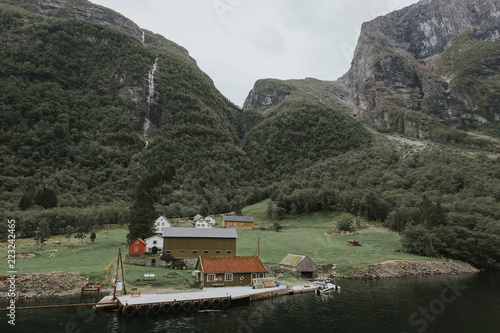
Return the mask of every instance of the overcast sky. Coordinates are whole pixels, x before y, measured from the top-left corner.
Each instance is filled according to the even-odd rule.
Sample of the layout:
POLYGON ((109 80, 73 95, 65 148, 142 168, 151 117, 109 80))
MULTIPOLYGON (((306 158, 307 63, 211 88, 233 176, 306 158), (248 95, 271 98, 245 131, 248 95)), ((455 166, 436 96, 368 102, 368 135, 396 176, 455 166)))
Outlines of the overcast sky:
POLYGON ((241 106, 256 80, 263 78, 298 79, 309 77, 325 80, 335 80, 344 74, 349 68, 360 31, 361 24, 374 18, 418 2, 418 0, 204 0, 91 0, 91 2, 107 7, 131 19, 140 27, 162 35, 187 49, 203 71, 210 76, 219 90, 234 103, 241 106))

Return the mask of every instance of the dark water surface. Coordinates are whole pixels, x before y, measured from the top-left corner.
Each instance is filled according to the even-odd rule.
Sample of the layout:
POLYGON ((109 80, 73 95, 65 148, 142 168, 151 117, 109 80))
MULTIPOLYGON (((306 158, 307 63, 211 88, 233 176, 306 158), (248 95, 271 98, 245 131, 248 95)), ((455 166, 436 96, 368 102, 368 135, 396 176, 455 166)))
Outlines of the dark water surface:
MULTIPOLYGON (((500 272, 488 272, 471 275, 424 277, 369 281, 358 281, 340 280, 336 282, 342 287, 342 293, 323 296, 308 294, 279 297, 274 299, 254 302, 247 306, 233 307, 226 311, 167 315, 127 318, 110 314, 93 315, 90 307, 80 307, 16 311, 16 326, 7 325, 6 312, 0 312, 0 332, 70 332, 74 333, 89 332, 263 332, 385 332, 450 332, 479 333, 500 332, 500 272)), ((78 297, 69 299, 56 299, 40 301, 18 301, 16 306, 40 305, 44 304, 79 303, 78 297)))

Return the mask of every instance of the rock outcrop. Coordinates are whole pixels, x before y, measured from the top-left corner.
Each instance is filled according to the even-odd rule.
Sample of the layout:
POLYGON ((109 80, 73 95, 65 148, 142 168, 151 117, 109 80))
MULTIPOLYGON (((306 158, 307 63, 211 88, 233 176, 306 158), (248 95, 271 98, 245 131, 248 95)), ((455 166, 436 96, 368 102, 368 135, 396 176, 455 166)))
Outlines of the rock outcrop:
POLYGON ((254 86, 250 92, 244 103, 243 108, 245 110, 253 106, 253 107, 257 106, 268 107, 277 104, 287 98, 295 89, 293 86, 289 85, 284 81, 268 79, 263 79, 257 81, 254 86))
MULTIPOLYGON (((368 121, 374 117, 370 112, 377 109, 398 107, 423 112, 443 120, 446 125, 460 129, 469 123, 481 123, 494 121, 500 117, 500 105, 492 100, 485 101, 485 96, 480 96, 470 86, 479 86, 485 82, 497 87, 500 64, 500 2, 491 0, 482 1, 468 0, 449 1, 445 0, 423 0, 416 4, 363 24, 351 69, 341 78, 349 90, 357 112, 368 121)), ((494 89, 486 89, 485 93, 490 92, 495 95, 494 89)), ((383 126, 390 126, 390 122, 382 121, 383 126)))
MULTIPOLYGON (((50 273, 20 274, 16 276, 16 298, 23 299, 33 299, 53 297, 61 297, 79 294, 81 293, 81 288, 87 283, 87 279, 79 276, 64 272, 54 272, 50 273)), ((2 280, 0 283, 0 299, 11 299, 8 295, 9 285, 9 280, 2 280)))
POLYGON ((411 276, 424 276, 444 274, 455 274, 478 273, 479 270, 468 264, 461 263, 445 262, 418 261, 396 260, 391 260, 386 262, 362 267, 357 268, 350 276, 345 276, 345 278, 356 279, 370 279, 391 278, 395 278, 411 276))

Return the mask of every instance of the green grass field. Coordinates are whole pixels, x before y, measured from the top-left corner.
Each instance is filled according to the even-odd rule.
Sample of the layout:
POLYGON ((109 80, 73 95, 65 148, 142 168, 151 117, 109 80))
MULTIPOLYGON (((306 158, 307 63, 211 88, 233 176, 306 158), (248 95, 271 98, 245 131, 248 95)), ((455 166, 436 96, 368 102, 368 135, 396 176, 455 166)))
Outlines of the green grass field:
MULTIPOLYGON (((355 266, 364 266, 389 260, 435 260, 430 258, 394 251, 401 248, 399 235, 384 228, 374 226, 363 223, 362 228, 354 235, 325 234, 327 230, 334 225, 337 216, 330 214, 318 214, 279 221, 284 228, 278 232, 269 229, 275 221, 267 217, 268 205, 266 201, 247 207, 243 211, 243 215, 253 215, 256 221, 255 230, 238 230, 237 256, 256 256, 258 239, 260 239, 260 256, 267 265, 278 266, 280 261, 288 254, 301 254, 309 256, 317 265, 338 264, 338 274, 350 274, 355 266), (348 239, 355 239, 364 246, 358 247, 347 246, 348 239), (261 231, 260 226, 267 229, 261 231)), ((115 226, 96 231, 97 237, 93 245, 88 237, 84 239, 82 246, 80 239, 72 238, 68 239, 61 235, 52 236, 42 248, 32 239, 16 239, 16 254, 33 253, 37 255, 32 258, 16 259, 16 270, 20 273, 40 273, 58 271, 63 271, 88 277, 92 280, 110 282, 115 273, 118 248, 125 255, 128 250, 126 235, 128 231, 126 227, 115 226), (48 250, 59 250, 54 253, 48 250), (60 241, 60 246, 55 242, 60 241)), ((132 287, 152 288, 186 288, 185 279, 193 279, 190 270, 178 271, 162 267, 149 267, 125 265, 125 276, 127 284, 132 287), (156 274, 155 282, 142 281, 143 274, 156 274)), ((8 242, 0 242, 0 252, 6 259, 8 242)), ((293 280, 292 276, 285 276, 286 280, 293 280)))
MULTIPOLYGON (((83 276, 88 276, 91 281, 106 281, 109 286, 116 272, 116 262, 118 255, 118 249, 122 250, 123 258, 128 251, 128 244, 125 239, 129 229, 125 227, 114 226, 96 231, 97 237, 94 243, 90 241, 89 237, 85 238, 82 245, 81 240, 73 238, 68 239, 61 235, 52 236, 41 249, 32 238, 16 240, 16 254, 37 254, 32 258, 16 259, 16 269, 20 274, 27 273, 39 273, 63 271, 83 276), (60 245, 54 244, 58 241, 62 242, 60 245), (51 250, 58 250, 54 254, 51 250)), ((153 288, 172 288, 179 289, 186 288, 185 278, 193 279, 190 271, 177 271, 160 267, 149 267, 129 265, 124 266, 126 284, 130 287, 153 288), (143 274, 155 274, 155 281, 142 281, 143 274)), ((0 246, 0 252, 6 257, 8 243, 2 242, 0 246)))
POLYGON ((238 230, 237 255, 256 255, 258 237, 260 240, 260 256, 266 264, 276 266, 288 254, 295 254, 306 255, 318 265, 331 264, 338 264, 337 272, 341 274, 350 274, 355 266, 364 266, 389 260, 436 260, 432 258, 419 256, 403 252, 394 252, 401 249, 400 236, 396 233, 383 228, 364 223, 359 231, 353 235, 326 234, 327 229, 335 225, 337 216, 330 214, 316 214, 307 216, 303 218, 289 219, 278 221, 284 228, 278 232, 271 230, 259 231, 260 227, 270 227, 275 221, 267 219, 267 201, 243 209, 243 215, 254 215, 256 219, 256 228, 252 230, 238 230), (348 246, 347 243, 349 239, 354 239, 364 246, 358 247, 348 246))

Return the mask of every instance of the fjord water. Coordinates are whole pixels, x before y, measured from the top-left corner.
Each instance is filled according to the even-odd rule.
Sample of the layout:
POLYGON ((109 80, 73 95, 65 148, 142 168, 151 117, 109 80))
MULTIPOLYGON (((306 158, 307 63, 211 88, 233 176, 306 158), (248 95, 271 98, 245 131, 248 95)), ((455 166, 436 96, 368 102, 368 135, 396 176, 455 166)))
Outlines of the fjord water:
MULTIPOLYGON (((388 332, 442 332, 487 333, 500 331, 500 272, 486 272, 472 275, 456 275, 364 281, 337 280, 343 293, 319 296, 308 294, 280 297, 268 300, 254 302, 246 306, 233 307, 226 311, 127 318, 110 314, 92 315, 90 307, 63 308, 32 310, 18 310, 16 314, 16 327, 7 325, 4 312, 0 324, 0 332, 73 332, 237 332, 388 332)), ((61 304, 62 298, 42 301, 18 302, 17 306, 48 304, 61 304)), ((63 301, 79 303, 78 297, 63 301)))

